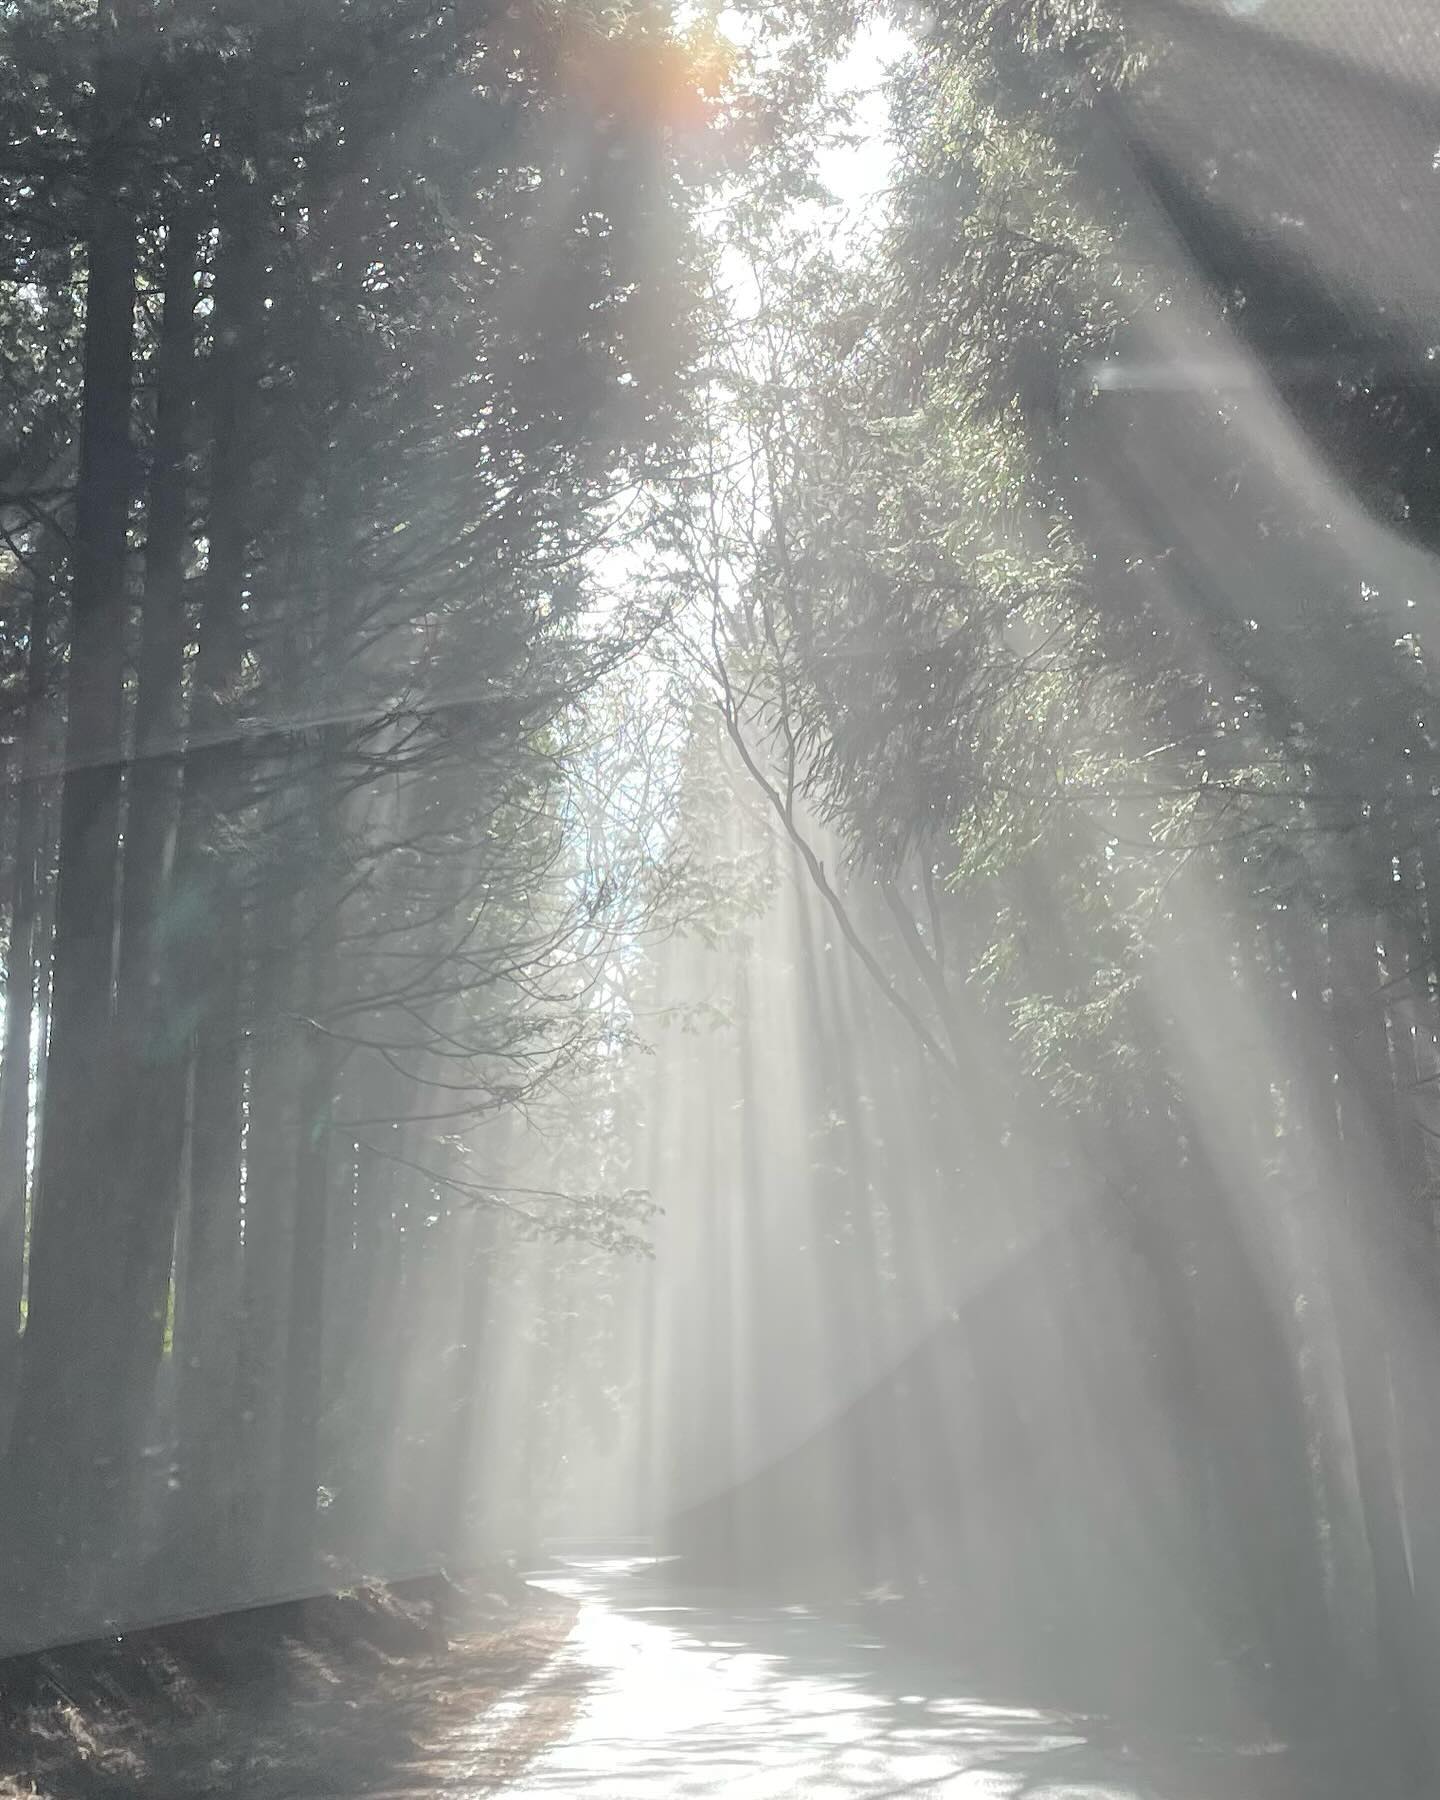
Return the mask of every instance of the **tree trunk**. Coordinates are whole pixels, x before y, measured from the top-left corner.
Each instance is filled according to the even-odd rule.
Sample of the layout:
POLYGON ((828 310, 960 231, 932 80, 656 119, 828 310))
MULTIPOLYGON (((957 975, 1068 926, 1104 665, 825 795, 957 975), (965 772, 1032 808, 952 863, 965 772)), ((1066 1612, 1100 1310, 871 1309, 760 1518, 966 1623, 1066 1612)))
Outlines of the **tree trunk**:
MULTIPOLYGON (((124 1315, 113 1380, 122 1443, 134 1444, 149 1421, 170 1301, 171 1267, 182 1186, 189 1048, 183 1001, 172 986, 185 959, 172 959, 165 938, 171 893, 168 864, 180 814, 184 660, 187 635, 185 580, 191 545, 187 456, 195 383, 195 289, 201 216, 193 200, 177 201, 168 212, 162 274, 163 304, 156 372, 156 417, 148 507, 139 674, 126 821, 117 969, 115 1089, 124 1107, 117 1124, 115 1210, 125 1237, 124 1315)), ((199 135, 194 121, 177 121, 177 137, 186 145, 199 135)), ((214 954, 224 959, 232 948, 219 941, 214 954)))
MULTIPOLYGON (((162 272, 163 305, 156 365, 156 411, 147 515, 139 677, 134 729, 134 758, 128 802, 117 985, 117 1015, 122 1051, 143 1065, 171 1060, 152 994, 165 951, 161 936, 168 855, 178 816, 184 712, 183 679, 187 634, 185 583, 191 544, 187 458, 195 393, 195 283, 199 259, 200 208, 187 196, 168 210, 162 272)), ((177 136, 187 144, 198 134, 177 124, 177 136)))
POLYGON ((137 227, 128 187, 124 132, 134 124, 135 64, 120 41, 131 8, 114 0, 101 11, 95 104, 98 127, 89 148, 86 311, 81 432, 73 543, 68 719, 62 792, 52 1014, 44 1126, 36 1178, 41 1197, 32 1236, 27 1317, 16 1418, 11 1434, 6 1522, 22 1589, 49 1597, 65 1586, 74 1594, 92 1572, 96 1550, 111 1548, 103 1520, 114 1477, 106 1396, 119 1307, 121 1269, 110 1190, 112 1109, 104 1103, 113 1073, 111 996, 121 809, 127 530, 134 475, 132 433, 137 227))
MULTIPOLYGON (((475 1466, 491 1300, 496 1232, 492 1215, 475 1208, 457 1217, 452 1213, 446 1229, 459 1237, 461 1266, 456 1314, 457 1340, 453 1346, 447 1399, 442 1422, 442 1451, 437 1485, 434 1545, 452 1571, 463 1571, 475 1551, 470 1510, 475 1488, 475 1466)), ((506 1154, 513 1125, 511 1116, 503 1113, 493 1130, 495 1140, 490 1152, 498 1181, 506 1178, 506 1154)))
POLYGON ((475 1549, 470 1532, 470 1510, 475 1478, 474 1466, 489 1308, 492 1255, 488 1221, 476 1216, 458 1221, 464 1248, 455 1344, 443 1428, 445 1433, 437 1492, 437 1521, 434 1533, 434 1544, 450 1569, 463 1572, 475 1549))
MULTIPOLYGON (((31 1133, 36 1149, 42 1140, 47 1082, 53 973, 56 884, 53 871, 58 857, 59 785, 51 776, 40 783, 40 851, 35 938, 36 994, 32 1056, 35 1095, 31 1133)), ((30 1229, 32 1239, 40 1196, 32 1165, 29 1199, 30 1229)), ((54 740, 54 731, 46 730, 46 755, 48 760, 54 740)), ((27 1289, 29 1256, 27 1251, 27 1289)))
MULTIPOLYGON (((293 1582, 308 1582, 314 1570, 316 1513, 320 1469, 318 1439, 324 1388, 324 1316, 326 1228, 330 1207, 332 1116, 337 1067, 335 1041, 319 1025, 331 995, 337 924, 328 880, 321 874, 322 910, 309 946, 305 1033, 300 1046, 299 1130, 295 1174, 295 1217, 288 1314, 287 1353, 277 1521, 278 1564, 293 1582)), ((319 811, 326 811, 322 778, 319 811)))
POLYGON ((0 1071, 0 1335, 19 1331, 29 1186, 30 1091, 39 930, 39 860, 42 849, 41 765, 45 749, 50 591, 45 572, 40 573, 32 596, 28 632, 25 717, 22 740, 5 1013, 3 1067, 0 1071))
POLYGON ((1338 1125, 1334 1146, 1344 1185, 1345 1214, 1331 1222, 1331 1274, 1358 1482, 1374 1574, 1381 1678, 1393 1710, 1390 1746, 1429 1782, 1440 1768, 1440 1723, 1434 1700, 1440 1689, 1440 1622, 1433 1569, 1434 1533, 1420 1509, 1406 1512, 1406 1465, 1427 1497, 1435 1481, 1433 1406, 1434 1287, 1429 1244, 1414 1242, 1385 1036, 1373 920, 1346 920, 1333 927, 1328 1034, 1340 1076, 1338 1125))
POLYGON ((287 1015, 294 935, 290 869, 283 863, 269 871, 257 902, 253 952, 254 986, 249 1053, 249 1116, 244 1203, 244 1243, 241 1269, 231 1432, 236 1486, 233 1518, 229 1521, 226 1552, 234 1561, 236 1580, 252 1592, 270 1543, 287 1327, 286 1305, 293 1233, 293 1186, 297 1161, 299 1069, 295 1025, 287 1015))
MULTIPOLYGON (((179 1174, 187 1080, 191 1088, 189 1236, 195 1283, 182 1379, 181 1512, 186 1557, 198 1567, 212 1566, 215 1536, 230 1536, 214 1453, 216 1421, 211 1411, 227 1375, 225 1312, 196 1312, 202 1289, 208 1305, 224 1306, 232 1293, 238 1234, 242 1137, 244 933, 241 871, 225 844, 224 823, 242 803, 244 759, 234 732, 232 690, 241 670, 248 634, 242 608, 252 525, 256 378, 264 269, 265 201, 248 159, 245 127, 236 128, 229 143, 220 199, 210 400, 212 427, 208 529, 209 553, 175 837, 173 877, 164 898, 171 921, 152 967, 172 984, 157 1000, 158 1053, 151 1084, 166 1125, 164 1152, 173 1179, 148 1208, 148 1226, 132 1264, 133 1305, 146 1333, 141 1352, 150 1369, 158 1364, 180 1200, 179 1174)), ((174 638, 165 616, 157 617, 157 684, 170 675, 174 638)), ((156 773, 154 834, 164 830, 166 791, 156 773)))
MULTIPOLYGON (((173 1563, 181 1580, 214 1591, 217 1606, 229 1595, 225 1583, 230 1570, 221 1551, 235 1531, 233 1480, 234 1441, 226 1430, 225 1408, 232 1392, 241 1240, 241 1151, 243 1128, 243 1044, 238 1017, 227 1008, 197 1033, 191 1073, 188 1199, 183 1287, 176 1306, 178 1501, 173 1563)), ((238 921, 233 934, 217 934, 211 992, 225 999, 240 992, 243 951, 238 921)))

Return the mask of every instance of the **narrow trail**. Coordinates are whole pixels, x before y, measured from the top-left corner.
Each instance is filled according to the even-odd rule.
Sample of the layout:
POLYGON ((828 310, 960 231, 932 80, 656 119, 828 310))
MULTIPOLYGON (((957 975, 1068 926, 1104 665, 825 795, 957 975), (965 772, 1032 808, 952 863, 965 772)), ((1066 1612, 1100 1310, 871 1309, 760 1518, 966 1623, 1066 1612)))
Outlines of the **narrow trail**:
POLYGON ((1101 1750, 1065 1719, 1035 1710, 985 1703, 967 1694, 960 1676, 933 1659, 883 1646, 846 1621, 671 1586, 661 1565, 599 1558, 573 1561, 543 1584, 581 1604, 575 1630, 560 1657, 584 1692, 571 1727, 501 1792, 506 1796, 583 1796, 585 1800, 787 1800, 791 1797, 923 1796, 927 1800, 1173 1800, 1192 1792, 1147 1783, 1124 1749, 1101 1750))

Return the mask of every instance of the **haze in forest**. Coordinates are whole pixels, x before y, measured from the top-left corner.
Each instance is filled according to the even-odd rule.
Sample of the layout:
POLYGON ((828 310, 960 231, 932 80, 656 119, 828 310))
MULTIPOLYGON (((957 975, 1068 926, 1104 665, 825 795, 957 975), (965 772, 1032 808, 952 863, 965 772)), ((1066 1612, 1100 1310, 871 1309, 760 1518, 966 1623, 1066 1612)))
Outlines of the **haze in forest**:
POLYGON ((646 1541, 710 1583, 840 1605, 867 1594, 1029 1700, 1139 1714, 1241 1743, 1329 1730, 1368 1781, 1375 1749, 1420 1792, 1440 1769, 1440 1291, 1436 1207, 1440 1122, 1440 749, 1432 691, 1440 517, 1435 130, 1440 38, 1421 0, 1344 7, 1011 3, 446 6, 410 0, 0 0, 0 945, 0 1609, 6 1651, 407 1573, 531 1560, 554 1538, 646 1541))

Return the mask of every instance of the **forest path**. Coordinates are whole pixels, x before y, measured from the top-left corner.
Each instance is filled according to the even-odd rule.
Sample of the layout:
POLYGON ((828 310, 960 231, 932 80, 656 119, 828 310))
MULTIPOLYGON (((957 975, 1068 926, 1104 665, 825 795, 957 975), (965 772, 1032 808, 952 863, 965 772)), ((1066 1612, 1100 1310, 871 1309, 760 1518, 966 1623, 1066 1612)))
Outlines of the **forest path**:
POLYGON ((791 1797, 920 1796, 932 1800, 1171 1800, 1170 1792, 1145 1782, 1122 1749, 1101 1750, 1059 1715, 983 1702, 967 1693, 962 1678, 933 1659, 876 1642, 861 1626, 807 1612, 669 1585, 663 1564, 600 1558, 572 1561, 542 1584, 581 1603, 576 1627, 562 1655, 583 1692, 571 1727, 501 1793, 508 1797, 561 1795, 581 1800, 785 1800, 791 1797))

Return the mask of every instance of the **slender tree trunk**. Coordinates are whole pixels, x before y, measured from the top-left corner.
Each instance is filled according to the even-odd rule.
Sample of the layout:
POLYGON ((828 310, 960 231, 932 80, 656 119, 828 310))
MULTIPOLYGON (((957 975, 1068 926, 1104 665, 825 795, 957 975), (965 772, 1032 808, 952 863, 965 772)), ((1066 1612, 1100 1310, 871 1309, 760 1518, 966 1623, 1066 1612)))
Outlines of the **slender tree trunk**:
POLYGON ((39 861, 42 851, 41 765, 45 749, 50 592, 48 579, 42 571, 32 595, 28 632, 25 717, 21 754, 5 1014, 3 1067, 0 1071, 0 1334, 19 1331, 29 1187, 30 1090, 39 939, 39 861))
MULTIPOLYGON (((288 1291, 283 1300, 286 1322, 279 1465, 272 1538, 279 1564, 296 1582, 308 1579, 314 1565, 321 1452, 319 1438, 325 1395, 327 1225, 331 1217, 335 1171, 334 1098, 341 1068, 337 1042, 323 1027, 324 1013, 333 1000, 337 974, 341 792, 335 778, 335 758, 343 740, 343 727, 323 727, 305 749, 310 766, 297 769, 306 828, 306 867, 297 871, 296 918, 303 947, 303 971, 297 971, 300 1006, 291 999, 287 1010, 300 1013, 295 1041, 299 1116, 289 1192, 293 1196, 288 1291)), ((305 644, 306 662, 324 679, 343 659, 344 646, 335 629, 334 588, 343 581, 353 495, 330 492, 321 482, 310 539, 301 553, 320 625, 313 642, 305 644)), ((316 249, 340 274, 339 290, 347 306, 360 304, 358 235, 361 185, 354 176, 309 194, 316 249)), ((342 358, 329 400, 331 430, 344 431, 352 398, 348 366, 342 358)), ((319 697, 312 689, 305 699, 312 706, 319 697)))
MULTIPOLYGON (((188 1201, 185 1211, 186 1255, 176 1310, 178 1504, 173 1566, 182 1581, 224 1597, 230 1567, 222 1552, 239 1528, 235 1504, 235 1443, 226 1429, 226 1410, 233 1384, 241 1239, 241 1151, 243 1132, 243 1040, 238 1017, 227 1008, 211 1029, 198 1030, 190 1067, 188 1201)), ((238 925, 232 934, 217 934, 211 990, 223 1000, 240 991, 244 949, 238 925)))
MULTIPOLYGON (((41 783, 41 842, 35 937, 35 972, 36 994, 32 1059, 34 1067, 34 1106, 30 1132, 37 1152, 43 1137, 53 986, 53 958, 56 887, 54 871, 58 855, 58 784, 52 777, 41 783)), ((30 1229, 32 1236, 40 1198, 35 1169, 32 1165, 29 1199, 30 1229)), ((47 759, 51 750, 52 736, 46 732, 47 759)), ((27 1289, 30 1257, 27 1251, 27 1289)))
MULTIPOLYGON (((164 1149, 173 1180, 151 1207, 149 1229, 131 1270, 135 1307, 150 1328, 142 1351, 150 1368, 158 1363, 180 1200, 179 1174, 187 1080, 190 1092, 190 1187, 187 1223, 195 1280, 222 1309, 233 1294, 243 1135, 245 921, 238 859, 225 847, 224 828, 243 800, 244 756, 234 734, 232 689, 240 673, 248 636, 243 606, 254 506, 251 489, 256 451, 255 398, 266 224, 265 198, 250 162, 246 125, 231 130, 218 210, 219 233, 212 332, 210 489, 207 516, 209 551, 175 838, 173 873, 165 898, 173 920, 153 967, 173 984, 156 1009, 162 1024, 155 1084, 169 1134, 164 1149)), ((221 1494, 208 1492, 219 1479, 212 1407, 227 1375, 226 1313, 197 1314, 192 1300, 180 1459, 186 1556, 197 1570, 214 1561, 213 1533, 230 1546, 235 1522, 221 1494)), ((174 640, 159 619, 158 669, 168 675, 174 640)), ((165 814, 157 775, 157 836, 165 814)))
POLYGON ((469 1513, 475 1486, 475 1453, 480 1415, 493 1256, 491 1221, 475 1215, 458 1221, 463 1249, 456 1341, 452 1349, 448 1399, 442 1422, 443 1439, 437 1490, 437 1519, 433 1535, 436 1548, 452 1570, 462 1571, 474 1552, 469 1513))
MULTIPOLYGON (((459 1237, 461 1261, 457 1315, 457 1341, 452 1348, 447 1400, 442 1420, 442 1445, 438 1477, 434 1544, 451 1569, 462 1572, 477 1548, 472 1533, 471 1509, 476 1483, 476 1447, 479 1437, 487 1340, 491 1312, 496 1232, 493 1216, 476 1209, 448 1220, 448 1230, 459 1237)), ((499 1181, 504 1179, 513 1119, 505 1113, 495 1125, 489 1152, 499 1181)))
MULTIPOLYGON (((355 1242, 345 1315, 337 1320, 341 1387, 336 1399, 345 1421, 337 1483, 334 1524, 337 1536, 361 1556, 368 1554, 384 1494, 384 1475, 391 1437, 383 1390, 394 1359, 400 1241, 395 1219, 403 1183, 410 1178, 403 1165, 414 1149, 412 1129, 401 1120, 398 1124, 366 1126, 358 1161, 355 1209, 355 1242)), ((400 1080, 387 1069, 359 1083, 359 1116, 372 1119, 392 1106, 399 1110, 414 1104, 414 1091, 402 1091, 400 1080)))
POLYGON ((61 1568, 73 1594, 93 1571, 96 1551, 110 1549, 103 1518, 115 1477, 107 1405, 122 1275, 111 1196, 112 1144, 112 983, 122 786, 122 735, 128 518, 134 479, 132 429, 137 226, 127 180, 137 62, 122 36, 133 21, 132 9, 115 0, 102 8, 95 102, 97 129, 89 150, 86 313, 80 454, 73 541, 68 719, 62 792, 51 1033, 44 1123, 37 1177, 41 1198, 32 1235, 27 1318, 17 1410, 11 1436, 6 1521, 23 1588, 58 1594, 61 1568))
POLYGON ((1332 925, 1330 1036, 1340 1077, 1337 1152, 1345 1186, 1345 1214, 1332 1228, 1332 1278, 1359 1486, 1374 1571, 1382 1680, 1396 1712, 1393 1746, 1430 1782, 1440 1770, 1440 1613, 1440 1588, 1433 1567, 1436 1535, 1424 1509, 1407 1505, 1406 1485, 1429 1498, 1437 1476, 1434 1437, 1433 1350, 1435 1334, 1434 1272, 1428 1231, 1418 1237, 1405 1195, 1406 1178, 1381 1005, 1374 921, 1367 917, 1332 925))
POLYGON ((1429 982, 1421 914, 1421 887, 1414 857, 1397 858, 1408 880, 1397 892, 1397 908, 1383 919, 1386 1018, 1392 1058, 1399 1151, 1405 1185, 1403 1200, 1416 1233, 1417 1252, 1435 1266, 1437 1252, 1436 1223, 1430 1189, 1430 1162, 1425 1129, 1426 1079, 1433 1071, 1435 1046, 1429 982))
POLYGON ((249 1050, 249 1114, 244 1205, 244 1227, 231 1432, 237 1486, 226 1552, 234 1559, 236 1579, 253 1587, 270 1544, 280 1421, 279 1399, 286 1355, 286 1306, 293 1235, 293 1192, 299 1124, 299 1063, 290 989, 294 949, 292 873, 285 858, 267 873, 257 901, 253 952, 254 992, 249 1050))
MULTIPOLYGON (((317 1495, 320 1471, 318 1439, 324 1388, 324 1320, 326 1229, 330 1208, 333 1100, 338 1070, 335 1041, 320 1027, 333 989, 337 921, 328 874, 321 872, 320 915, 312 931, 307 957, 306 1024, 300 1046, 299 1130, 295 1176, 295 1218, 288 1311, 287 1351, 277 1520, 279 1563, 296 1582, 308 1579, 314 1568, 317 1495)), ((320 815, 328 814, 323 776, 318 797, 320 815)))
MULTIPOLYGON (((127 810, 117 969, 115 1090, 124 1102, 117 1124, 115 1209, 125 1235, 124 1315, 113 1380, 124 1443, 134 1444, 149 1421, 170 1303, 173 1250, 181 1202, 190 1037, 172 984, 185 959, 172 959, 166 937, 170 861, 181 805, 184 658, 187 638, 185 583, 191 544, 187 459, 195 383, 195 289, 201 220, 199 207, 188 198, 174 203, 168 212, 162 271, 163 304, 156 367, 156 419, 148 503, 139 677, 127 810)), ((199 136, 195 120, 177 119, 177 140, 188 145, 199 136)), ((233 947, 218 942, 214 954, 224 959, 233 947)))
MULTIPOLYGON (((127 815, 117 987, 117 1014, 122 1051, 142 1066, 172 1061, 152 996, 166 947, 162 939, 162 915, 171 842, 178 818, 184 725, 183 675, 187 636, 185 582, 191 549, 188 454, 195 395, 196 281, 199 259, 200 208, 188 197, 174 204, 167 215, 162 272, 163 305, 155 373, 156 413, 147 514, 139 678, 134 727, 134 757, 127 815)), ((188 145, 198 133, 177 123, 177 139, 188 145)))

